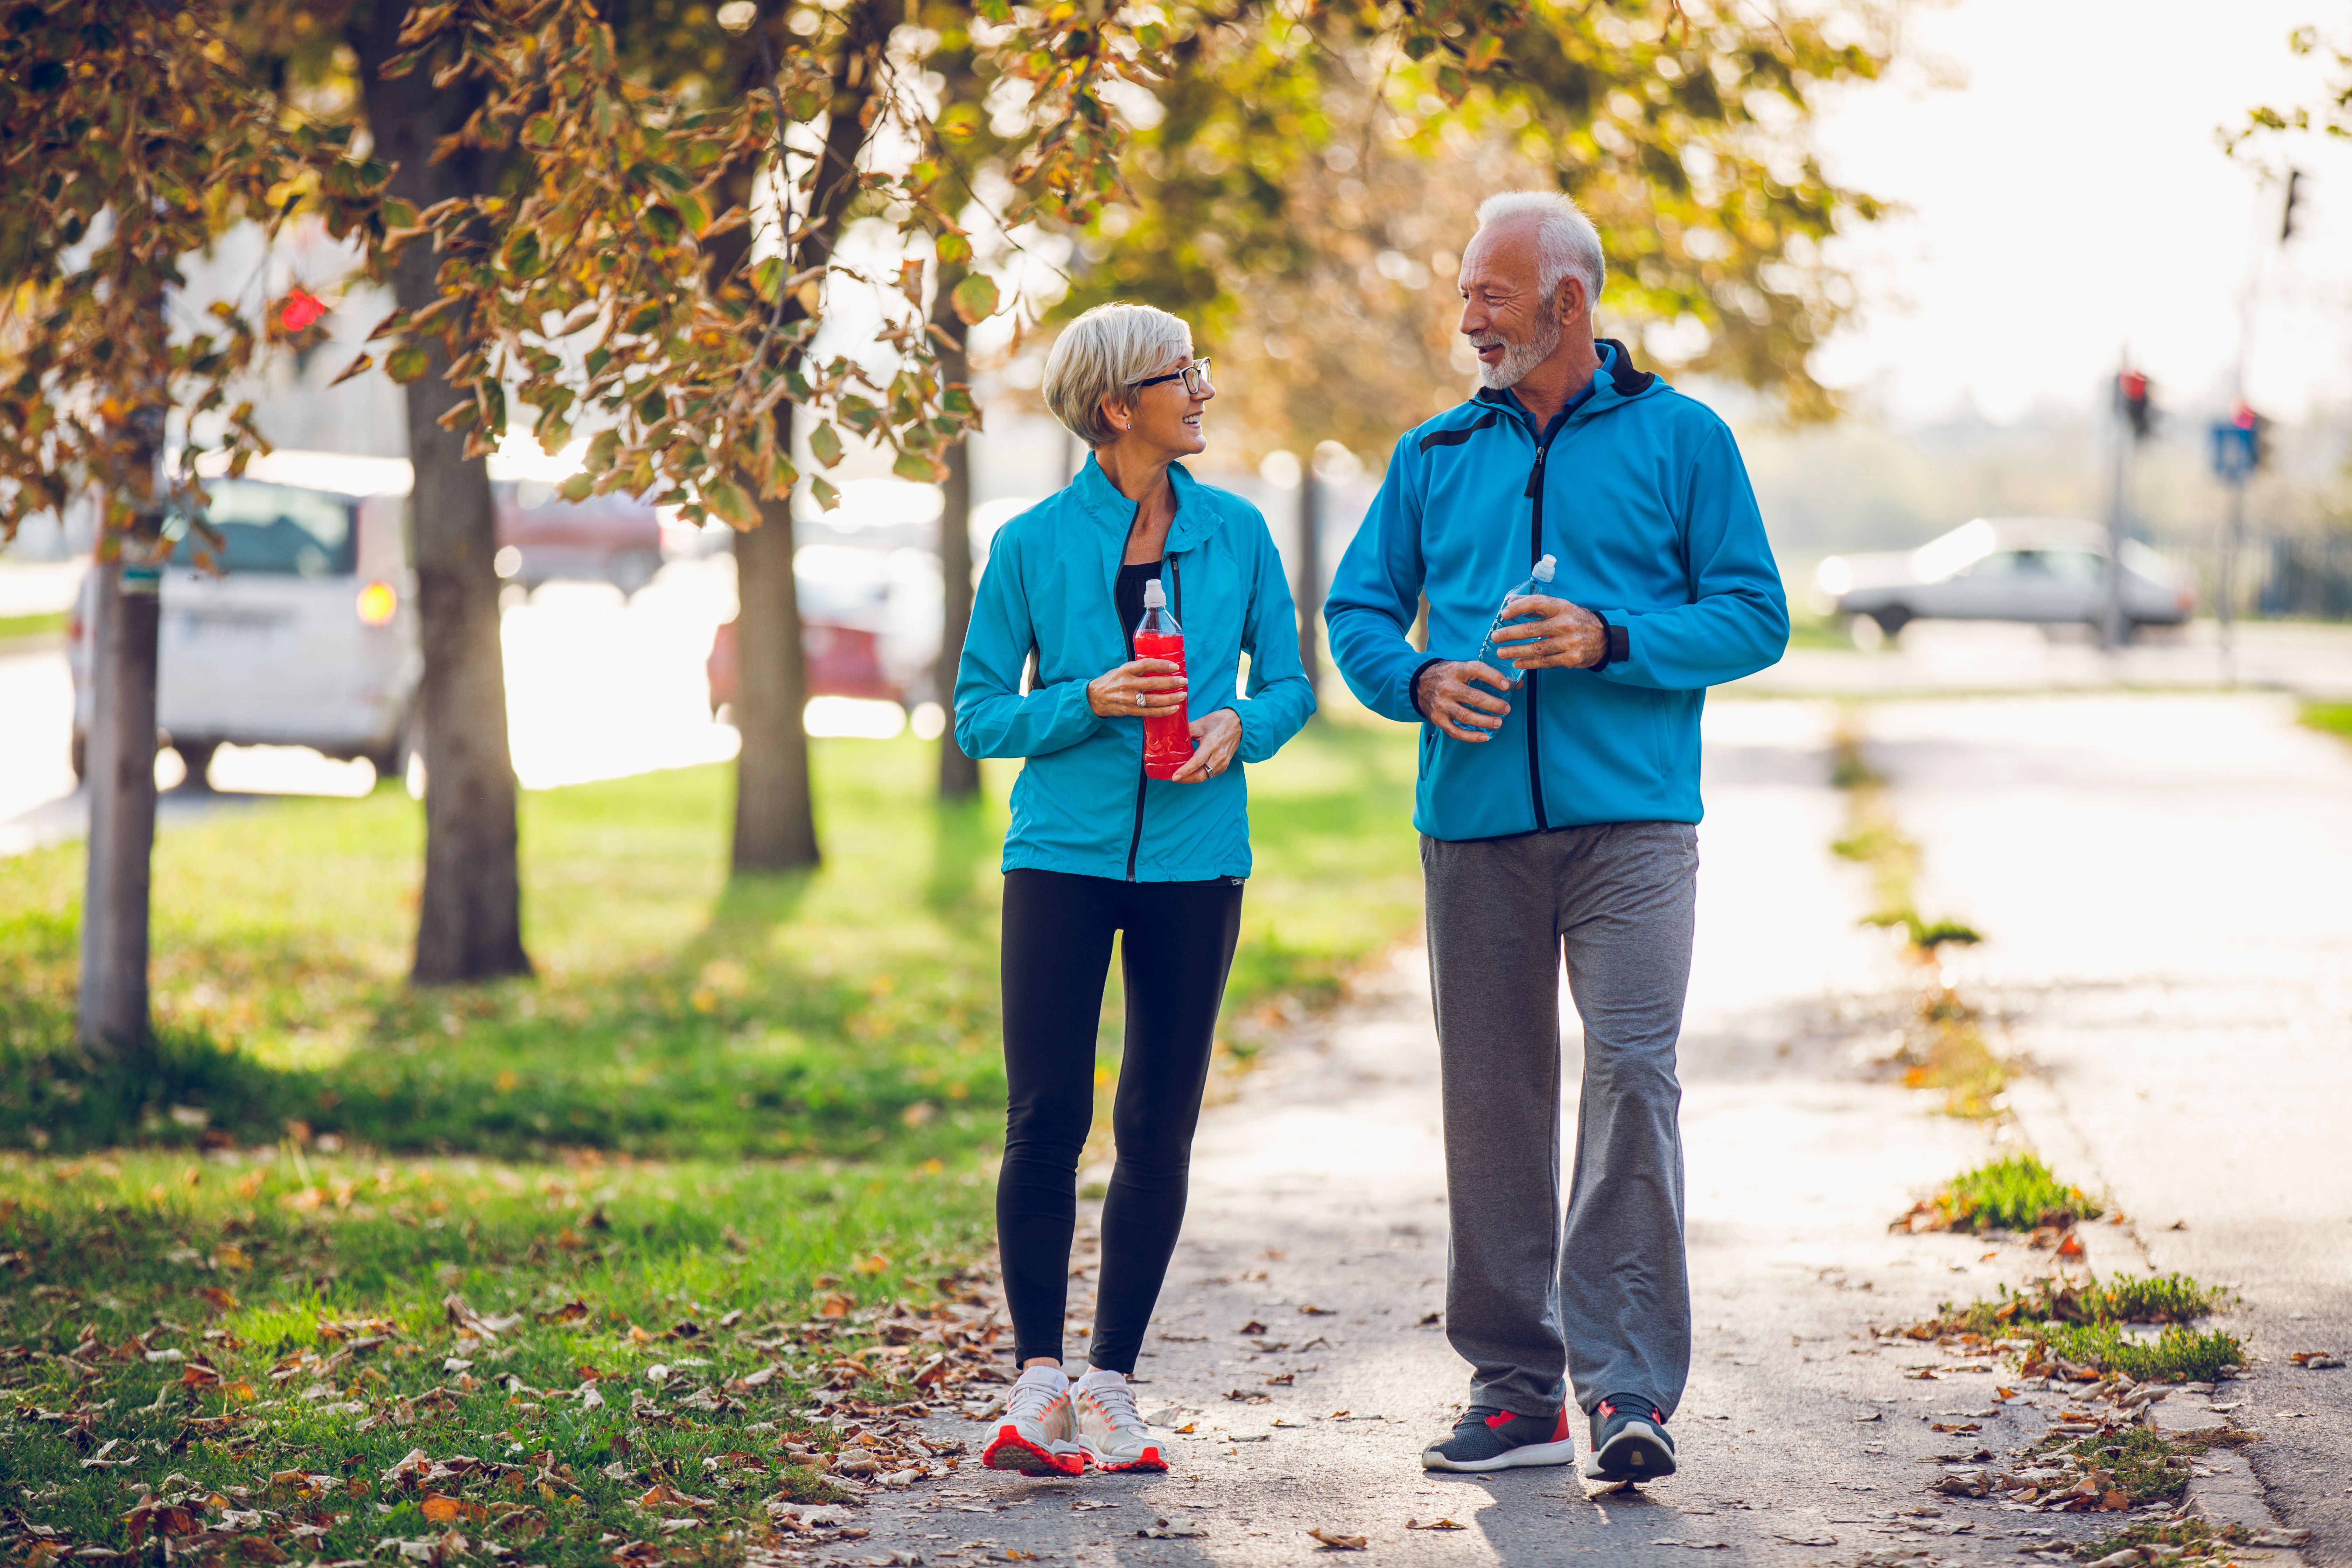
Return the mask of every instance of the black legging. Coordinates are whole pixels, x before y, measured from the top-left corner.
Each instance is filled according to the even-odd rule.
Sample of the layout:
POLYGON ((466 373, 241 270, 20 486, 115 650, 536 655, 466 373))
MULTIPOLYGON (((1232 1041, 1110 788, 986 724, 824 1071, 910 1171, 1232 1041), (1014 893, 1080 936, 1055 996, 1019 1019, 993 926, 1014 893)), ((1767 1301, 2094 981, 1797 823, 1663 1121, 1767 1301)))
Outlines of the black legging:
POLYGON ((1097 1036, 1113 932, 1119 931, 1126 1004, 1125 1042, 1112 1120, 1117 1156, 1105 1208, 1091 1365, 1131 1373, 1181 1225, 1187 1194, 1189 1162, 1223 987, 1236 942, 1244 885, 1239 879, 1142 883, 1020 868, 1004 877, 1002 968, 1009 1109, 997 1199, 1000 1253, 1019 1361, 1061 1356, 1079 1159, 1092 1122, 1097 1036))

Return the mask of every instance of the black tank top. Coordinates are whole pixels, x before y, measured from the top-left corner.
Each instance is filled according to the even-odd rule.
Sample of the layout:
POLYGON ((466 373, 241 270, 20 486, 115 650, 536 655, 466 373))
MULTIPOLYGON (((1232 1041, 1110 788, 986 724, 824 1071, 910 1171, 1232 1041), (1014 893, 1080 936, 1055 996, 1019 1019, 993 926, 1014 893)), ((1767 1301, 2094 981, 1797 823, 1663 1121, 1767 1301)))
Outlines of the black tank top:
POLYGON ((1121 564, 1115 590, 1115 605, 1120 619, 1129 658, 1134 658, 1133 638, 1136 626, 1143 616, 1145 584, 1160 577, 1163 563, 1160 559, 1146 563, 1121 564))

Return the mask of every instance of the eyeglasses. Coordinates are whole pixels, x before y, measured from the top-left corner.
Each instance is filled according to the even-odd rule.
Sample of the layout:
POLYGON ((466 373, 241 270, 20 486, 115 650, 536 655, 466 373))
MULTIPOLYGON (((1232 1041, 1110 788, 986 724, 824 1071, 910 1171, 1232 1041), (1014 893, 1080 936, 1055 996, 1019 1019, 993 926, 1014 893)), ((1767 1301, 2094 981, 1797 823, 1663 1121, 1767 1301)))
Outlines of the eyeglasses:
POLYGON ((1211 360, 1204 356, 1180 370, 1129 384, 1131 389, 1141 389, 1170 381, 1181 380, 1188 395, 1198 397, 1212 389, 1210 367, 1211 360))

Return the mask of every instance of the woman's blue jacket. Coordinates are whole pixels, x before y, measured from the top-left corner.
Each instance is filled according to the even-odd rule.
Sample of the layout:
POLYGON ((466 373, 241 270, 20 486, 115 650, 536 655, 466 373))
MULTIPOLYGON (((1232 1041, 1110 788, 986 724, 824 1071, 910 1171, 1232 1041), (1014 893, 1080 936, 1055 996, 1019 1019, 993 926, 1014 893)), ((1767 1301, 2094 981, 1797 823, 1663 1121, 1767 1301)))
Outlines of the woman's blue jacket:
MULTIPOLYGON (((969 756, 1026 759, 1012 795, 1003 869, 1029 868, 1138 881, 1188 881, 1248 875, 1251 866, 1244 773, 1238 766, 1200 784, 1146 780, 1142 768, 1142 720, 1097 716, 1088 703, 1087 683, 1128 660, 1126 634, 1114 601, 1116 581, 1136 510, 1092 459, 1065 489, 1004 524, 989 549, 954 690, 954 736, 969 756)), ((1316 704, 1300 662, 1297 620, 1281 559, 1261 513, 1244 498, 1197 481, 1179 464, 1170 467, 1177 510, 1165 546, 1162 583, 1185 640, 1190 719, 1229 707, 1241 718, 1240 762, 1265 762, 1303 726, 1316 704), (1246 696, 1236 694, 1243 655, 1248 655, 1246 696)))

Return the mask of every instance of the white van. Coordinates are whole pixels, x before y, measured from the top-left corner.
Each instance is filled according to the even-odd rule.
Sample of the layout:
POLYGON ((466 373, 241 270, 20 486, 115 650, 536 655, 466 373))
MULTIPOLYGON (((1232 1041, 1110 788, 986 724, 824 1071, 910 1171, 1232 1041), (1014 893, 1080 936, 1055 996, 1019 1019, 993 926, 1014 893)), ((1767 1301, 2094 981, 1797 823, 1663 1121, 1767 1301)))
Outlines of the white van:
MULTIPOLYGON (((368 757, 382 777, 403 777, 418 742, 415 707, 423 668, 406 535, 411 472, 407 460, 282 450, 252 459, 242 479, 206 476, 209 520, 225 540, 221 575, 200 574, 188 561, 185 542, 162 577, 158 723, 197 782, 222 743, 302 745, 340 759, 368 757)), ((92 703, 89 632, 97 576, 90 574, 69 622, 68 655, 76 697, 72 752, 76 776, 82 775, 92 703)))

